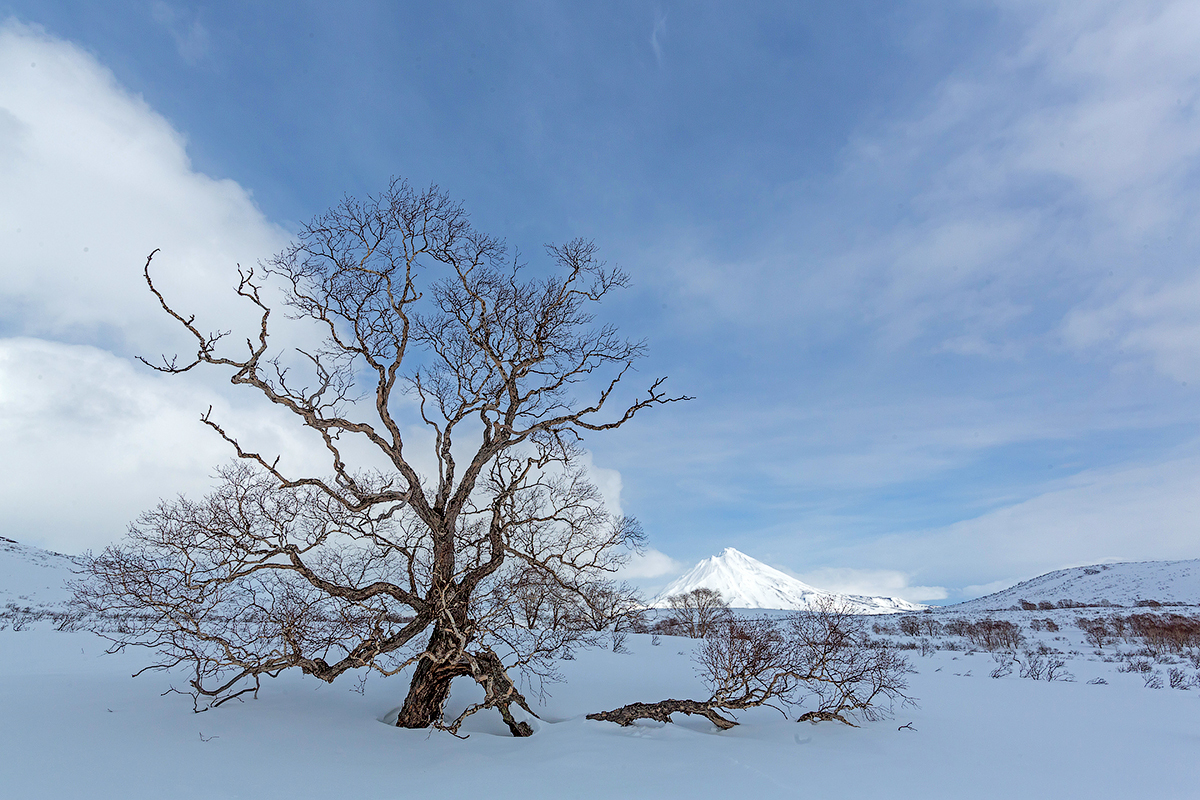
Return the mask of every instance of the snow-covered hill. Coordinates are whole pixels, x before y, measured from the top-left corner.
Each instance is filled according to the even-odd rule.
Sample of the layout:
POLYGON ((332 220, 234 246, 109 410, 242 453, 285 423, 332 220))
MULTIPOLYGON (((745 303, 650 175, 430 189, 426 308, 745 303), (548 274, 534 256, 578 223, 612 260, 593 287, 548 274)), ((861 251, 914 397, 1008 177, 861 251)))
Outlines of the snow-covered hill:
POLYGON ((1007 609, 1019 605, 1022 600, 1031 603, 1070 601, 1090 605, 1110 604, 1129 607, 1137 605, 1139 601, 1155 601, 1160 603, 1200 605, 1200 559, 1173 561, 1128 562, 1077 567, 1048 573, 1017 584, 1005 590, 943 609, 957 611, 974 611, 1007 609))
POLYGON ((719 590, 723 599, 733 608, 800 610, 810 608, 820 600, 831 599, 859 614, 884 614, 920 610, 925 607, 896 598, 838 594, 818 589, 752 558, 733 548, 726 548, 721 554, 701 561, 691 570, 670 584, 650 605, 664 608, 668 597, 701 588, 719 590))
POLYGON ((60 606, 71 596, 65 586, 66 581, 74 577, 73 572, 78 566, 72 557, 20 543, 0 536, 0 608, 12 603, 21 607, 52 608, 60 606))

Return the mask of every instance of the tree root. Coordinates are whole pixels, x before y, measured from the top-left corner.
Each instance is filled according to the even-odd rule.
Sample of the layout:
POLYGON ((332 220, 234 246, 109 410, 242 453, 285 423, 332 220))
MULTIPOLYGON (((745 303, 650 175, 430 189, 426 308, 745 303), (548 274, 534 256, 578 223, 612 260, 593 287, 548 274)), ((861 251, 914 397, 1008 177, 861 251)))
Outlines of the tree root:
POLYGON ((461 725, 466 718, 479 711, 490 708, 496 708, 514 737, 529 737, 534 733, 533 728, 526 721, 517 721, 511 712, 510 706, 514 703, 535 718, 540 718, 530 708, 526 700, 509 677, 499 657, 489 648, 484 648, 479 652, 463 654, 463 662, 468 672, 485 691, 484 702, 474 704, 465 709, 454 722, 448 725, 440 723, 434 725, 456 736, 461 725))
POLYGON ((686 714, 703 716, 708 719, 721 730, 727 730, 737 725, 736 721, 728 719, 718 714, 714 706, 709 703, 690 700, 681 700, 670 699, 654 703, 633 703, 611 711, 600 712, 587 715, 587 719, 614 722, 624 727, 631 725, 638 719, 649 719, 666 723, 671 722, 671 714, 677 712, 686 714))

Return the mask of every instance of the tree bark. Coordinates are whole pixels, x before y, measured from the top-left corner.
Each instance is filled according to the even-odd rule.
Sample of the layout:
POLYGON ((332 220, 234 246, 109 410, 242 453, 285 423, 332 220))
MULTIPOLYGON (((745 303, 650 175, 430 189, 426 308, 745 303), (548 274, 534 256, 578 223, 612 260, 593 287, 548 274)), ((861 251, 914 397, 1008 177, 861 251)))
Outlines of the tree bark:
POLYGON ((736 721, 720 716, 711 704, 692 700, 681 700, 670 699, 654 703, 633 703, 611 711, 588 714, 587 719, 614 722, 622 726, 628 726, 638 719, 650 719, 666 723, 671 722, 671 714, 676 712, 692 715, 704 716, 720 729, 726 730, 738 725, 736 721))
POLYGON ((453 678, 471 674, 470 667, 463 655, 459 638, 448 631, 438 621, 426 649, 427 657, 421 659, 414 672, 409 691, 396 722, 397 727, 412 728, 429 728, 441 720, 443 706, 449 695, 453 678))

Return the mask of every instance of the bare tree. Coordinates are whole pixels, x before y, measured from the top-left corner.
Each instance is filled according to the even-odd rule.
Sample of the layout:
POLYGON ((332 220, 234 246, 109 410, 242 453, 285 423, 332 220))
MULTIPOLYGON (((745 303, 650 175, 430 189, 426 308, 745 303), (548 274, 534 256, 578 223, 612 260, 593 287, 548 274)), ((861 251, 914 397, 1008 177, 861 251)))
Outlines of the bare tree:
POLYGON ((293 667, 327 681, 364 665, 388 674, 414 668, 398 726, 448 726, 442 712, 453 678, 468 675, 486 689, 481 708, 496 707, 517 736, 529 731, 509 714, 510 704, 526 705, 506 670, 552 676, 551 660, 584 635, 583 610, 642 536, 635 522, 610 515, 580 464, 582 434, 615 429, 649 407, 687 398, 665 396, 660 378, 641 396, 616 407, 619 385, 644 351, 644 344, 623 339, 611 325, 594 325, 592 308, 628 282, 625 274, 596 259, 594 244, 580 239, 546 249, 554 269, 545 277, 529 278, 501 241, 474 230, 462 208, 434 187, 420 192, 397 179, 379 196, 345 200, 304 227, 294 244, 256 270, 240 271, 236 294, 259 313, 258 329, 241 350, 227 346, 227 332, 206 332, 158 290, 147 258, 144 274, 151 293, 196 343, 195 357, 182 364, 172 357, 152 366, 169 374, 213 366, 287 411, 324 445, 328 474, 293 474, 206 413, 201 420, 230 444, 240 461, 221 472, 221 485, 206 500, 165 502, 135 523, 126 542, 91 559, 76 598, 92 614, 126 616, 116 645, 143 644, 163 654, 156 667, 191 664, 193 696, 212 705, 258 687, 260 678, 293 667), (322 345, 287 353, 269 347, 273 311, 268 285, 280 287, 287 316, 317 326, 322 345), (412 458, 412 426, 425 426, 434 442, 427 475, 412 458), (352 461, 349 440, 363 442, 387 467, 374 471, 352 461))
POLYGON ((674 619, 680 628, 693 638, 704 638, 715 626, 729 621, 732 615, 727 604, 722 597, 719 591, 709 588, 701 587, 688 592, 670 596, 666 600, 668 608, 672 610, 674 619))
POLYGON ((885 642, 871 640, 863 617, 854 614, 827 598, 810 611, 791 615, 786 620, 787 632, 794 649, 794 673, 806 693, 803 702, 815 702, 816 708, 801 715, 800 721, 836 720, 853 725, 848 715, 872 722, 885 716, 896 702, 908 702, 906 676, 912 670, 906 659, 885 642))
POLYGON ((728 617, 709 627, 703 644, 694 656, 698 671, 711 691, 710 698, 704 701, 671 699, 654 703, 634 703, 615 710, 587 715, 589 719, 614 722, 626 726, 643 717, 669 723, 672 712, 704 716, 720 729, 730 729, 739 723, 720 714, 719 710, 737 710, 783 702, 795 686, 788 644, 778 627, 771 620, 744 620, 728 617))
POLYGON ((738 724, 718 713, 722 710, 737 710, 761 706, 784 707, 816 700, 816 708, 801 715, 799 721, 839 721, 854 726, 849 717, 876 721, 889 713, 895 702, 908 703, 906 675, 912 671, 906 659, 885 644, 869 639, 864 620, 829 602, 784 618, 780 624, 768 619, 756 620, 727 619, 711 627, 694 660, 712 695, 705 701, 671 699, 654 703, 635 703, 610 711, 591 714, 587 718, 629 725, 640 718, 669 722, 672 713, 703 715, 723 730, 738 724))

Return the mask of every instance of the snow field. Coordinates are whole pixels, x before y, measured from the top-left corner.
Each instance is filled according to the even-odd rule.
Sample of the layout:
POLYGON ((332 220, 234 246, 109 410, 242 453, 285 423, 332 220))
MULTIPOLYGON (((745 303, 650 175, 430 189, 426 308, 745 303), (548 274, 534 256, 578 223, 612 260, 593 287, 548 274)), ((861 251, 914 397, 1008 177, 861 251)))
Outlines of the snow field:
MULTIPOLYGON (((744 797, 990 797, 1186 798, 1200 796, 1200 690, 1146 689, 1140 675, 1120 672, 1111 645, 1097 657, 1084 643, 1071 611, 1004 614, 1022 625, 1027 639, 1064 651, 1074 683, 987 677, 996 664, 990 653, 964 650, 908 651, 915 669, 909 686, 920 707, 898 708, 895 719, 853 728, 834 723, 799 724, 765 707, 740 714, 741 726, 721 733, 705 720, 679 716, 675 725, 648 723, 627 728, 583 719, 584 714, 640 700, 705 696, 689 657, 696 640, 631 634, 625 644, 630 653, 589 650, 561 664, 566 680, 539 701, 536 690, 526 692, 542 719, 531 739, 511 739, 496 715, 484 711, 467 720, 461 741, 443 732, 399 730, 380 721, 401 702, 407 683, 401 678, 369 677, 357 692, 354 675, 330 685, 290 673, 266 683, 259 698, 194 715, 189 697, 159 693, 186 680, 184 672, 128 677, 148 661, 146 651, 101 656, 105 643, 91 633, 56 632, 47 622, 0 632, 0 760, 6 796, 29 798, 236 798, 363 796, 392 798, 464 796, 478 791, 493 797, 709 796, 725 792, 744 797), (1055 617, 1060 632, 1032 632, 1027 621, 1055 617), (1098 676, 1108 685, 1086 684, 1098 676)), ((476 686, 461 680, 450 703, 457 708, 475 699, 476 686)))

